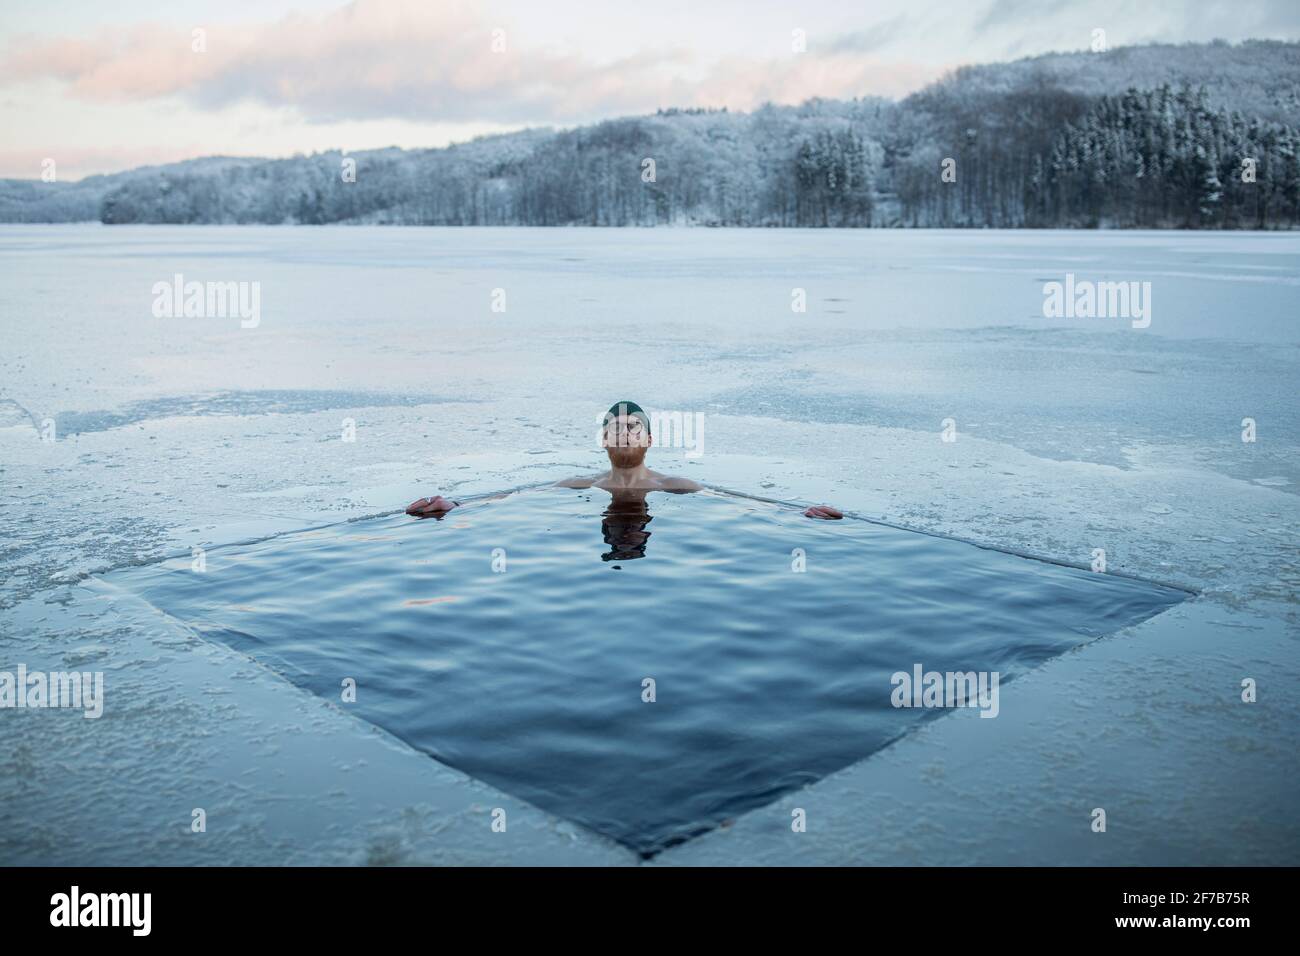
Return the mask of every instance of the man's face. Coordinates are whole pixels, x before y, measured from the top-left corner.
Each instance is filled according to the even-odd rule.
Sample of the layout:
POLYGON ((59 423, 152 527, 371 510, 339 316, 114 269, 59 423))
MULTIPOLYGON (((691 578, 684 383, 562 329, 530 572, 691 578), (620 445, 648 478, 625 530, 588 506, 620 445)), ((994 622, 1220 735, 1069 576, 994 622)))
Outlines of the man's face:
POLYGON ((606 450, 612 465, 624 468, 637 466, 643 461, 647 450, 652 443, 651 435, 642 420, 636 416, 620 416, 607 419, 602 436, 602 444, 606 450))

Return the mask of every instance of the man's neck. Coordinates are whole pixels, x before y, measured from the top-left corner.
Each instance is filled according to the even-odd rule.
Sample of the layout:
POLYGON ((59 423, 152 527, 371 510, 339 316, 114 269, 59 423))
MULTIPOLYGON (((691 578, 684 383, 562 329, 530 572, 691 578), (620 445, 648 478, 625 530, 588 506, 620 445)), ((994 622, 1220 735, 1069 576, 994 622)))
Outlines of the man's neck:
POLYGON ((607 480, 610 485, 632 488, 647 484, 651 473, 643 462, 635 466, 623 468, 612 465, 607 480))

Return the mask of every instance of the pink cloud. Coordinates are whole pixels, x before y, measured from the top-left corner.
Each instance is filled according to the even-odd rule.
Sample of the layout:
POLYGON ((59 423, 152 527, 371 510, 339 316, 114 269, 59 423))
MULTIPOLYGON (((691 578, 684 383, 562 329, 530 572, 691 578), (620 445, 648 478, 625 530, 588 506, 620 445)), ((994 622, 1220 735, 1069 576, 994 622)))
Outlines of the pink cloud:
POLYGON ((208 29, 205 53, 192 52, 190 32, 151 24, 102 32, 91 37, 15 40, 0 64, 0 73, 9 83, 51 78, 66 83, 72 95, 94 102, 129 102, 176 96, 207 109, 249 101, 275 107, 290 106, 311 122, 390 118, 422 121, 519 123, 574 122, 668 106, 724 106, 744 110, 765 101, 792 103, 816 96, 900 95, 935 77, 935 68, 881 60, 853 52, 810 52, 774 59, 731 58, 705 65, 681 50, 662 50, 602 63, 570 53, 527 49, 515 44, 508 25, 489 20, 478 5, 464 2, 419 3, 358 0, 322 16, 292 15, 274 23, 208 29), (506 29, 506 52, 492 52, 492 29, 506 29))

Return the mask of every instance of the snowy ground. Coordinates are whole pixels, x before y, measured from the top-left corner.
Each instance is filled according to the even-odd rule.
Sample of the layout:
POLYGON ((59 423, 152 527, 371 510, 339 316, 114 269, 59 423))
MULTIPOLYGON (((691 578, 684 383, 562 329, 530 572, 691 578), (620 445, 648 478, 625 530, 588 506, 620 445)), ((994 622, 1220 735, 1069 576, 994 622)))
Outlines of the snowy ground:
POLYGON ((826 500, 871 517, 1082 564, 1104 547, 1109 568, 1198 589, 1203 596, 1134 629, 1059 658, 1004 690, 999 720, 943 719, 856 766, 660 857, 656 862, 1300 863, 1298 586, 1300 582, 1300 237, 1286 235, 944 232, 503 230, 7 226, 0 228, 0 667, 103 669, 109 695, 102 720, 56 711, 0 711, 0 862, 632 862, 626 851, 472 782, 97 582, 94 572, 181 551, 390 510, 430 491, 468 495, 595 469, 594 417, 615 398, 705 415, 704 456, 657 448, 651 464, 721 486, 781 499, 826 500), (1043 319, 1043 282, 1081 278, 1152 282, 1152 321, 1043 319), (242 329, 237 318, 155 319, 152 287, 178 273, 188 280, 260 282, 261 324, 242 329), (489 832, 488 811, 513 807, 508 835, 489 832), (209 809, 209 832, 190 834, 190 810, 209 809), (809 810, 808 833, 790 833, 790 808, 809 810), (1108 832, 1090 832, 1093 808, 1107 808, 1108 832), (1241 702, 1242 679, 1258 681, 1258 703, 1241 702), (807 312, 790 310, 794 288, 806 290, 807 312), (1242 419, 1255 419, 1258 440, 1242 442, 1242 419), (340 441, 345 418, 356 420, 356 442, 340 441), (948 417, 958 440, 940 440, 948 417))

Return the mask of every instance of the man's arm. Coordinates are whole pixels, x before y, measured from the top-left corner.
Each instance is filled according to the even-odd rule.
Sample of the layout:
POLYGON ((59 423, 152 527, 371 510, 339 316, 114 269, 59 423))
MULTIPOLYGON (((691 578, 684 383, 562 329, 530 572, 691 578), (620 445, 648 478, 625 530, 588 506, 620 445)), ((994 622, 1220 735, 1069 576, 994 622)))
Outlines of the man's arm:
POLYGON ((466 507, 485 502, 504 499, 515 493, 509 490, 484 497, 475 497, 463 503, 439 495, 419 499, 407 507, 406 513, 411 515, 424 517, 444 514, 456 507, 466 507))

